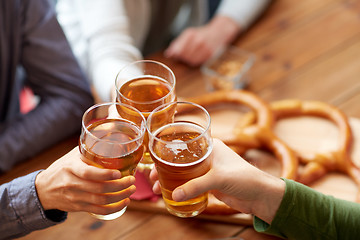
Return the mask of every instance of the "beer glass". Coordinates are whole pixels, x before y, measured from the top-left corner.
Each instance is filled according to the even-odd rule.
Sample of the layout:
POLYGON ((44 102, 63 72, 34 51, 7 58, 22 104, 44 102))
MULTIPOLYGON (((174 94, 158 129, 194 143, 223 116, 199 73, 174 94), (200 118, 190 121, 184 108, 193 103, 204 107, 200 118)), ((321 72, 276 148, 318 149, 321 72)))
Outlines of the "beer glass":
MULTIPOLYGON (((141 160, 144 151, 143 140, 146 130, 146 121, 142 114, 136 108, 123 104, 114 102, 108 103, 97 104, 89 108, 84 114, 82 120, 82 130, 79 141, 79 146, 82 158, 85 163, 101 168, 112 169, 118 169, 121 173, 122 177, 134 175, 138 162, 141 160), (131 120, 127 117, 130 115, 132 116, 131 120)), ((93 214, 96 218, 104 220, 111 220, 119 217, 125 212, 126 207, 120 211, 107 215, 101 215, 93 214)))
MULTIPOLYGON (((117 94, 117 101, 121 103, 125 103, 138 109, 143 114, 146 119, 152 110, 161 105, 170 102, 176 101, 175 84, 176 83, 174 74, 171 69, 162 63, 150 60, 141 60, 129 64, 119 71, 115 83, 117 94)), ((141 170, 153 168, 153 163, 148 150, 148 136, 145 134, 144 141, 145 149, 143 158, 139 164, 138 168, 141 170)))
POLYGON ((212 153, 213 144, 210 132, 210 115, 204 108, 199 105, 188 102, 171 102, 163 105, 155 109, 149 116, 147 120, 147 128, 149 136, 149 147, 150 153, 158 173, 158 177, 161 185, 162 196, 164 200, 167 210, 172 214, 179 217, 192 217, 198 215, 206 208, 208 200, 208 193, 202 194, 192 199, 181 202, 175 202, 172 198, 172 193, 175 188, 194 178, 204 175, 210 169, 212 160, 212 153))

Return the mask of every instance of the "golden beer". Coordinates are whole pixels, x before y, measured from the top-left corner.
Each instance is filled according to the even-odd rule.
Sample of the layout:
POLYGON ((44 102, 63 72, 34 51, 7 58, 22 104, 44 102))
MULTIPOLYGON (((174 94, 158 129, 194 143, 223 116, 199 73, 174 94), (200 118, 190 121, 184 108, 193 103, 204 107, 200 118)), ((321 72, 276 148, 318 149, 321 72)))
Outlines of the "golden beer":
POLYGON ((158 129, 154 134, 158 140, 151 142, 150 151, 153 160, 157 169, 163 197, 168 211, 173 214, 180 217, 190 217, 198 215, 206 208, 209 194, 205 193, 187 201, 179 202, 172 201, 172 193, 174 189, 192 179, 203 175, 208 172, 211 166, 211 158, 212 142, 209 136, 200 134, 205 130, 199 126, 192 123, 182 123, 174 123, 166 125, 158 129))
POLYGON ((119 92, 122 93, 118 95, 118 101, 130 105, 134 107, 143 113, 144 117, 147 118, 151 111, 162 104, 174 101, 175 96, 169 94, 172 89, 170 83, 161 78, 154 76, 147 76, 145 77, 140 77, 130 80, 126 82, 120 87, 119 92))
POLYGON ((80 147, 80 151, 84 157, 83 161, 91 165, 102 168, 111 169, 116 169, 120 171, 122 176, 134 175, 137 164, 141 160, 144 149, 142 145, 135 141, 141 133, 139 129, 131 122, 121 119, 103 119, 93 123, 87 127, 88 133, 84 133, 79 146, 80 147), (114 141, 117 144, 109 144, 114 141), (91 138, 87 135, 92 135, 91 138), (129 143, 127 144, 120 144, 122 143, 129 143))
MULTIPOLYGON (((82 120, 82 130, 79 142, 79 147, 83 161, 88 164, 99 168, 116 169, 120 171, 122 177, 134 175, 137 165, 142 158, 144 150, 143 141, 145 130, 145 119, 139 111, 130 106, 113 102, 107 103, 97 104, 89 108, 84 114, 82 120), (128 120, 126 113, 131 113, 134 119, 128 120), (116 111, 120 109, 123 111, 116 111)), ((126 210, 126 206, 121 211, 106 215, 91 214, 99 219, 106 220, 111 220, 121 216, 126 210)), ((105 195, 112 193, 103 193, 105 195)))
MULTIPOLYGON (((154 76, 147 76, 133 79, 126 82, 120 87, 119 92, 120 94, 117 95, 117 101, 123 103, 133 106, 141 112, 146 119, 151 112, 157 107, 165 103, 172 102, 176 100, 175 94, 172 94, 173 89, 169 82, 161 78, 154 76)), ((148 137, 145 133, 144 142, 145 150, 143 160, 140 162, 146 166, 153 163, 150 156, 148 148, 148 137)))

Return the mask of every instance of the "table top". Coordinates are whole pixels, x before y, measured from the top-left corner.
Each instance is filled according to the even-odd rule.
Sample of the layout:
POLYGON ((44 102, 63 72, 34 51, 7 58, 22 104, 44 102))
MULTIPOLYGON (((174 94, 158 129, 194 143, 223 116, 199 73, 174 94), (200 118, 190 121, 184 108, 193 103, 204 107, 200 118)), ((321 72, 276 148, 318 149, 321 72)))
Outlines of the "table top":
MULTIPOLYGON (((304 0, 295 2, 283 0, 278 0, 273 2, 271 6, 252 28, 238 38, 234 44, 256 55, 256 61, 250 73, 251 81, 247 89, 257 94, 267 101, 271 101, 290 98, 295 98, 307 100, 318 100, 335 105, 350 117, 360 118, 360 77, 360 5, 358 1, 333 0, 323 1, 304 0)), ((250 226, 194 218, 188 219, 177 218, 168 214, 129 210, 121 218, 111 221, 98 221, 86 213, 70 213, 66 222, 51 228, 34 232, 20 239, 228 239, 232 237, 236 239, 278 239, 258 233, 250 226)), ((146 58, 162 61, 174 70, 177 80, 177 94, 180 98, 196 96, 206 92, 204 81, 199 68, 191 68, 183 64, 167 59, 160 52, 146 58)), ((26 162, 17 166, 9 172, 0 176, 0 183, 7 182, 14 178, 41 168, 45 168, 58 158, 77 145, 78 136, 74 136, 47 150, 26 162)))

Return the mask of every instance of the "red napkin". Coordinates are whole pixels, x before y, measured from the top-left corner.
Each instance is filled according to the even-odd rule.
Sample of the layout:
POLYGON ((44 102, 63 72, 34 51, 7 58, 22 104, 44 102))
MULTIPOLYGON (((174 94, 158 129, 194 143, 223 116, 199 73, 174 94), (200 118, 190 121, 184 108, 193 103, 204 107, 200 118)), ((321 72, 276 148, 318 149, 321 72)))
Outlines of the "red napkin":
POLYGON ((135 180, 136 191, 135 193, 131 195, 130 199, 137 200, 149 200, 154 202, 158 200, 160 196, 153 193, 151 184, 149 183, 147 179, 142 172, 138 171, 137 170, 135 174, 136 182, 135 180))

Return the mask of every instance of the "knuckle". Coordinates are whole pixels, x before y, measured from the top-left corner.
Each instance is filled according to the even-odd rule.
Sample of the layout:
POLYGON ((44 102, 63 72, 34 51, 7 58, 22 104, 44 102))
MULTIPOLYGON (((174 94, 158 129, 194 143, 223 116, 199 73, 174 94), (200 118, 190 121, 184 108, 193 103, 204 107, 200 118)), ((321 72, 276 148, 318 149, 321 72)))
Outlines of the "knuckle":
POLYGON ((78 176, 83 179, 88 179, 90 174, 89 168, 87 166, 86 168, 82 168, 78 170, 78 176))
POLYGON ((101 194, 96 194, 94 195, 93 196, 93 203, 100 205, 104 205, 112 203, 111 202, 109 198, 110 198, 109 196, 101 194))
POLYGON ((105 190, 107 189, 105 184, 97 183, 99 184, 93 184, 92 188, 94 192, 99 193, 104 193, 108 192, 105 190))
POLYGON ((74 203, 77 202, 77 198, 75 194, 73 192, 69 191, 67 191, 66 194, 62 195, 65 197, 66 201, 70 203, 74 203))

